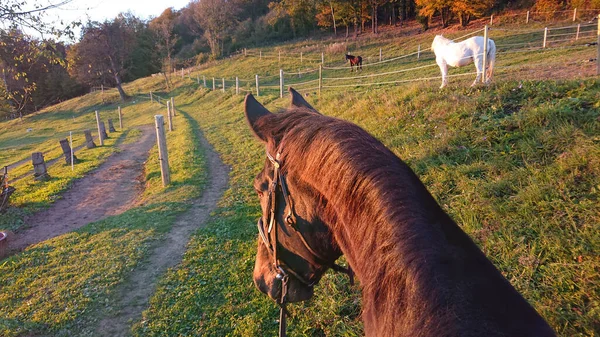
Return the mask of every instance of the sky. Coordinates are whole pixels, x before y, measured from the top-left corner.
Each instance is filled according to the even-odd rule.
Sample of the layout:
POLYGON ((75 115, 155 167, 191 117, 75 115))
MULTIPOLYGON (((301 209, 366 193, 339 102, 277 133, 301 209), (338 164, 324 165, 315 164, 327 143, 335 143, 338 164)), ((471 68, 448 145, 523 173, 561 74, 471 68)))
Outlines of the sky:
MULTIPOLYGON (((45 21, 55 23, 59 26, 61 21, 65 24, 78 20, 83 23, 89 20, 96 21, 102 21, 116 17, 120 13, 130 11, 136 16, 142 19, 146 19, 159 16, 166 8, 171 7, 178 10, 186 6, 192 0, 171 0, 167 1, 151 0, 74 0, 69 3, 58 8, 47 11, 45 17, 45 21)), ((59 0, 39 0, 40 4, 56 3, 59 0)))

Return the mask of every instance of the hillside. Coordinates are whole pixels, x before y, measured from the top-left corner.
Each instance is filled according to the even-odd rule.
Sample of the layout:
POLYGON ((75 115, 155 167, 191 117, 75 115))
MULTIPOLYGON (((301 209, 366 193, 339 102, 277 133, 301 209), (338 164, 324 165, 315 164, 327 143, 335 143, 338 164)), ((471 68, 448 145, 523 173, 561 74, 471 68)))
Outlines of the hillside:
MULTIPOLYGON (((352 40, 303 41, 254 50, 172 76, 174 89, 167 93, 161 75, 130 82, 124 88, 137 97, 122 107, 126 125, 119 137, 135 139, 135 134, 125 132, 136 126, 154 123, 153 116, 166 110, 163 105, 148 100, 150 90, 157 97, 174 97, 178 114, 175 131, 168 135, 173 184, 163 189, 154 148, 145 166, 146 188, 137 207, 31 247, 0 262, 0 336, 50 335, 57 336, 92 336, 105 317, 118 316, 122 309, 118 296, 140 269, 151 262, 152 252, 175 227, 176 219, 191 210, 211 176, 199 138, 204 136, 231 170, 228 187, 209 221, 193 235, 180 264, 163 275, 142 316, 133 320, 131 333, 136 336, 192 335, 215 336, 264 336, 276 334, 277 307, 254 287, 251 276, 256 248, 256 218, 261 215, 251 182, 264 163, 264 149, 251 135, 243 119, 243 92, 235 94, 235 77, 239 77, 241 90, 256 92, 254 75, 259 75, 260 94, 257 99, 273 111, 288 106, 290 97, 279 98, 279 69, 284 70, 284 83, 298 88, 321 113, 355 122, 384 143, 416 172, 440 204, 476 242, 496 266, 561 336, 598 336, 600 316, 598 272, 600 163, 600 84, 594 75, 596 50, 586 45, 596 37, 591 34, 574 40, 575 26, 554 31, 556 41, 542 49, 543 25, 538 23, 526 31, 519 25, 501 25, 489 33, 498 46, 496 79, 488 86, 468 87, 474 78, 472 65, 452 70, 449 88, 439 90, 439 72, 428 49, 435 32, 412 34, 410 26, 402 33, 352 40), (365 58, 363 72, 351 73, 343 61, 344 51, 358 52, 365 58), (320 96, 316 84, 322 51, 325 62, 320 96)), ((115 119, 119 95, 112 90, 87 95, 52 107, 21 122, 2 122, 0 139, 1 159, 11 163, 27 157, 32 150, 44 151, 49 157, 58 156, 57 135, 94 126, 93 110, 115 119)), ((350 286, 345 277, 328 272, 316 288, 316 297, 307 303, 292 305, 288 333, 295 336, 362 336, 359 286, 350 286)), ((112 144, 88 153, 88 161, 74 172, 60 162, 49 168, 54 180, 37 184, 26 178, 15 182, 14 208, 0 218, 0 227, 17 231, 24 227, 23 214, 46 208, 74 181, 102 163, 115 148, 112 144)), ((478 30, 445 32, 452 38, 476 34, 478 30)), ((11 174, 28 171, 27 164, 16 167, 11 174)), ((75 144, 84 143, 80 135, 75 144)))

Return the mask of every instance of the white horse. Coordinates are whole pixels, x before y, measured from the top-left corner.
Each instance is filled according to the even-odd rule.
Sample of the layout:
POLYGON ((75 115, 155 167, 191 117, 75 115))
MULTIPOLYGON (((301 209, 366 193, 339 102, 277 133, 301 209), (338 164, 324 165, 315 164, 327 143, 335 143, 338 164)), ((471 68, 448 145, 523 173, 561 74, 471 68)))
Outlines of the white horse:
MULTIPOLYGON (((475 80, 471 86, 475 86, 479 81, 483 72, 483 63, 484 37, 480 36, 476 36, 457 43, 440 35, 436 35, 433 41, 431 48, 434 52, 436 56, 436 62, 440 68, 442 75, 442 84, 440 88, 446 87, 448 80, 448 66, 457 67, 464 66, 474 62, 477 71, 477 75, 475 80)), ((485 84, 489 83, 492 78, 495 61, 496 46, 493 40, 488 39, 486 63, 486 75, 485 84)))

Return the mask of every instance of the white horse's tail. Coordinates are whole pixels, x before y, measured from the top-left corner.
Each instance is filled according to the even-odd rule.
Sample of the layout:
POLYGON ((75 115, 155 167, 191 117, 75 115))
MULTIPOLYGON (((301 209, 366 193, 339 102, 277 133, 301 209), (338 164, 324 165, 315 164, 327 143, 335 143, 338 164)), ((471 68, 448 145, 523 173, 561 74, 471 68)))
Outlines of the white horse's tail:
POLYGON ((485 82, 488 83, 492 80, 495 62, 496 48, 495 43, 492 39, 488 39, 487 61, 486 70, 486 77, 485 82))

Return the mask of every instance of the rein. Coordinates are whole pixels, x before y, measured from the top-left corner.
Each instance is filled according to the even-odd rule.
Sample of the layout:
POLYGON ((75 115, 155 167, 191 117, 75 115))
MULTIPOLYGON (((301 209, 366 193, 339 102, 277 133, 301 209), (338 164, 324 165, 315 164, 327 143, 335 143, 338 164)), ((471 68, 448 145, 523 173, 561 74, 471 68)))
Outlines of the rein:
POLYGON ((278 151, 275 158, 266 152, 267 157, 274 167, 273 181, 268 190, 268 206, 269 208, 267 233, 265 231, 262 217, 259 219, 257 224, 260 237, 268 250, 273 260, 273 266, 277 272, 276 278, 281 281, 281 299, 277 302, 280 307, 280 318, 279 337, 286 337, 286 316, 290 316, 286 308, 286 299, 290 275, 308 287, 312 287, 317 283, 318 279, 306 279, 287 264, 278 256, 277 251, 278 241, 276 216, 278 186, 288 207, 288 211, 284 219, 284 223, 290 227, 297 233, 305 247, 312 255, 312 260, 318 262, 319 264, 328 266, 337 272, 347 273, 350 278, 350 284, 354 283, 352 270, 327 261, 327 259, 323 257, 311 248, 296 224, 296 216, 294 211, 293 202, 286 183, 285 176, 281 171, 280 154, 278 151))

